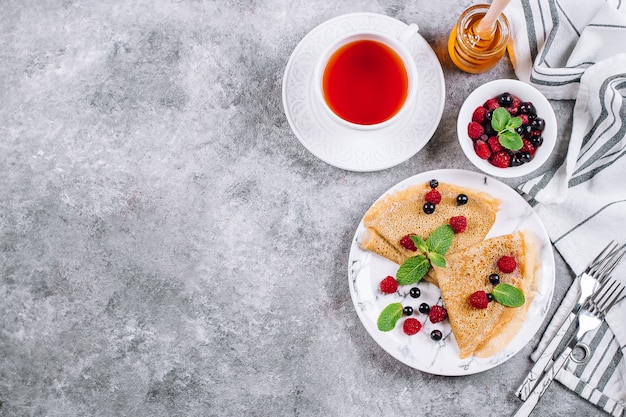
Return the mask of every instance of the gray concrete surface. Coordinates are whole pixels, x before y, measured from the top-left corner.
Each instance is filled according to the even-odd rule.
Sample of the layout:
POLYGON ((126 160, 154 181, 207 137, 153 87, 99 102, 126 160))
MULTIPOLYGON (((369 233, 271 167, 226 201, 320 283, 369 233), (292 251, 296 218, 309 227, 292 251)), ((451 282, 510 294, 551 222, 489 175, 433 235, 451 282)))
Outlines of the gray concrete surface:
MULTIPOLYGON (((507 58, 490 72, 474 76, 455 69, 446 52, 447 34, 468 0, 443 2, 378 0, 288 1, 271 0, 211 1, 3 1, 0 26, 0 382, 0 416, 508 416, 518 404, 513 392, 530 366, 529 355, 538 339, 503 365, 475 376, 453 377, 432 376, 402 365, 379 347, 367 333, 355 313, 348 288, 347 263, 351 238, 363 213, 378 196, 395 183, 421 171, 450 167, 474 170, 456 142, 456 114, 469 90, 489 80, 515 76, 507 58), (357 11, 377 12, 417 24, 442 63, 446 80, 446 106, 437 132, 423 150, 403 164, 380 172, 356 173, 334 168, 311 155, 292 134, 282 108, 281 85, 284 68, 293 49, 307 32, 331 17, 357 11)), ((556 383, 538 407, 538 416, 595 415, 600 412, 556 383)), ((561 127, 559 144, 550 165, 562 159, 571 125, 572 102, 553 102, 561 127)), ((573 278, 557 253, 557 303, 573 278)), ((504 181, 513 187, 523 179, 504 181)))

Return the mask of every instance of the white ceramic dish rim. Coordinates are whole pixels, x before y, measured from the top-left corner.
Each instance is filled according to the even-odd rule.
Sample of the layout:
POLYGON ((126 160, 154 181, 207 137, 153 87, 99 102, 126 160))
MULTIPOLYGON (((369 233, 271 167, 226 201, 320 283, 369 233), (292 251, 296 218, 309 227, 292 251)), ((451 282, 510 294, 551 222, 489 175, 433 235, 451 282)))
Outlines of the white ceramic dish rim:
POLYGON ((477 168, 490 175, 502 178, 514 178, 529 174, 541 167, 549 158, 555 146, 557 137, 557 123, 553 108, 543 94, 531 85, 515 79, 501 79, 488 82, 475 89, 465 100, 458 114, 457 127, 458 139, 462 149, 468 158, 477 168), (533 103, 537 111, 538 116, 545 120, 546 126, 543 132, 544 141, 531 162, 516 167, 500 168, 493 166, 489 162, 478 157, 473 148, 473 143, 467 132, 467 126, 471 121, 474 110, 488 99, 496 96, 505 92, 508 92, 518 97, 523 101, 529 101, 533 103))
MULTIPOLYGON (((421 332, 413 336, 403 334, 399 324, 392 332, 382 332, 377 329, 376 320, 381 310, 391 302, 407 302, 409 288, 403 288, 394 295, 382 295, 377 289, 378 282, 387 275, 394 275, 398 267, 393 262, 360 248, 359 239, 364 230, 362 219, 357 227, 351 246, 348 265, 349 288, 356 312, 370 336, 390 355, 410 367, 433 374, 451 376, 469 375, 485 371, 502 364, 520 351, 538 331, 548 313, 554 292, 555 278, 555 262, 550 239, 540 219, 524 199, 513 189, 496 179, 477 172, 454 169, 446 169, 425 172, 406 179, 387 190, 379 199, 392 192, 403 189, 410 185, 426 182, 434 178, 443 183, 449 183, 486 192, 504 201, 487 238, 525 229, 533 233, 537 241, 541 266, 539 290, 529 309, 525 323, 514 339, 500 352, 488 358, 468 358, 461 360, 458 356, 458 348, 446 320, 433 326, 426 321, 421 332), (429 332, 434 328, 439 328, 444 334, 444 339, 436 343, 429 339, 429 332)), ((440 295, 438 288, 426 282, 421 282, 422 295, 419 302, 437 300, 440 295)))

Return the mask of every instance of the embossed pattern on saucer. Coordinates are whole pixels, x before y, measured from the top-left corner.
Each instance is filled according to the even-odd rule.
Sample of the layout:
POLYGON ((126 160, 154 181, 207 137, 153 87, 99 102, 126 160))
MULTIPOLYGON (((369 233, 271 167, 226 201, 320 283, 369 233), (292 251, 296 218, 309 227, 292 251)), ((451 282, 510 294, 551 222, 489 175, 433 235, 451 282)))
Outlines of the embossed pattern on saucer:
POLYGON ((334 166, 347 170, 364 172, 381 170, 400 164, 414 155, 430 140, 440 122, 445 100, 445 83, 441 66, 433 50, 419 33, 406 45, 416 61, 418 76, 418 102, 410 123, 399 130, 382 130, 374 132, 357 132, 334 125, 315 112, 312 102, 313 74, 317 61, 328 44, 343 34, 358 30, 375 30, 394 36, 400 36, 409 25, 387 16, 373 13, 354 13, 333 18, 317 26, 302 39, 293 52, 286 67, 283 80, 283 104, 286 116, 293 132, 304 146, 317 157, 334 166))

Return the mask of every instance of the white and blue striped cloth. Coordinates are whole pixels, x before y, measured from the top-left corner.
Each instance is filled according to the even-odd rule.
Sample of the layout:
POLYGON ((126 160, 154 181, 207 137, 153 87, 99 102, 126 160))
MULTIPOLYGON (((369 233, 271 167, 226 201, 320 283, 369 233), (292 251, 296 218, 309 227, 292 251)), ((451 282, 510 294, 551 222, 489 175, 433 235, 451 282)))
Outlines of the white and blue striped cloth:
MULTIPOLYGON (((514 36, 509 51, 518 78, 535 86, 549 99, 576 99, 567 156, 561 165, 547 170, 521 185, 519 189, 527 197, 544 223, 554 245, 575 273, 579 274, 609 241, 626 242, 626 104, 626 0, 513 0, 505 12, 513 27, 514 36)), ((557 375, 557 380, 613 416, 624 416, 626 400, 626 300, 615 306, 599 329, 586 337, 593 349, 593 356, 588 363, 576 366, 573 362, 557 375)), ((564 299, 532 357, 536 360, 577 298, 572 290, 564 299)), ((626 262, 612 274, 626 284, 626 262)))

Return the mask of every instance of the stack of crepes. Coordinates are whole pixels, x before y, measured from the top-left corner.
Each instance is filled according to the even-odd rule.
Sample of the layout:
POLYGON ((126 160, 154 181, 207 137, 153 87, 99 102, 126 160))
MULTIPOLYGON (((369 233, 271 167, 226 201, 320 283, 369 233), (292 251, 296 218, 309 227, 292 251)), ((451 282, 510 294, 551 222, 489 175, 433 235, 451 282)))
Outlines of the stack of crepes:
POLYGON ((451 327, 459 348, 461 358, 473 355, 481 357, 490 356, 504 348, 517 333, 525 318, 527 310, 538 287, 537 276, 537 250, 530 234, 521 232, 485 239, 494 223, 501 202, 489 194, 448 184, 439 184, 437 189, 441 195, 441 200, 432 214, 426 214, 423 209, 426 194, 431 190, 429 184, 417 184, 385 196, 375 203, 364 216, 365 233, 361 240, 361 246, 399 264, 417 253, 405 248, 400 242, 405 235, 414 234, 425 240, 437 227, 449 223, 451 216, 465 216, 467 223, 465 231, 454 235, 453 242, 445 256, 447 264, 446 268, 431 268, 425 279, 439 287, 447 310, 451 327), (526 298, 525 305, 517 308, 506 307, 497 303, 490 303, 489 308, 480 310, 470 306, 467 300, 473 292, 481 290, 491 291, 488 276, 498 271, 497 260, 503 255, 515 257, 519 267, 512 273, 501 275, 502 281, 521 289, 526 298), (464 194, 466 203, 459 204, 457 197, 464 194))
MULTIPOLYGON (((622 0, 513 0, 505 11, 514 35, 509 51, 517 77, 539 89, 548 99, 575 100, 571 129, 567 126, 560 127, 569 143, 566 156, 540 175, 522 184, 519 189, 528 199, 543 222, 554 246, 577 276, 609 241, 624 242, 626 218, 626 157, 626 3, 622 0)), ((583 397, 614 416, 623 416, 626 405, 626 299, 614 306, 598 330, 587 335, 584 340, 594 347, 592 357, 587 363, 577 365, 571 361, 555 378, 583 397)), ((572 284, 532 357, 538 358, 578 298, 578 286, 572 284)), ((626 284, 626 264, 622 263, 612 275, 626 284)))

